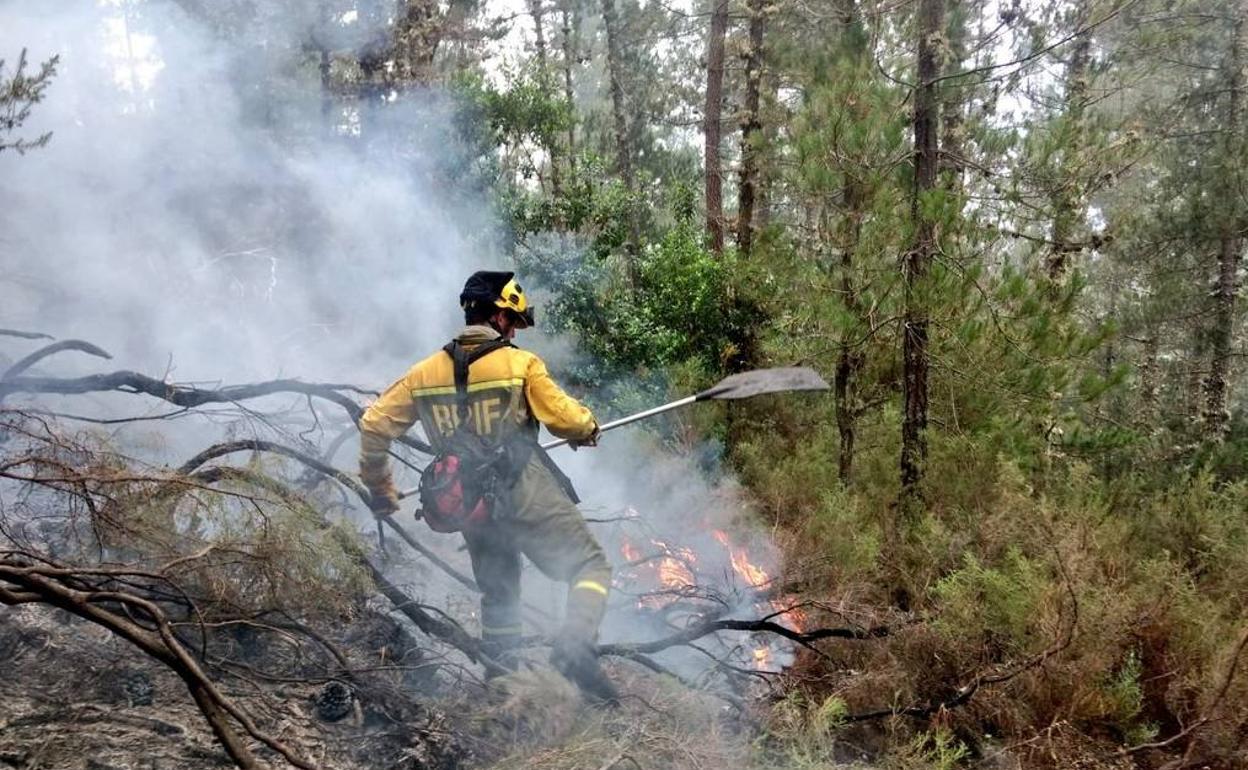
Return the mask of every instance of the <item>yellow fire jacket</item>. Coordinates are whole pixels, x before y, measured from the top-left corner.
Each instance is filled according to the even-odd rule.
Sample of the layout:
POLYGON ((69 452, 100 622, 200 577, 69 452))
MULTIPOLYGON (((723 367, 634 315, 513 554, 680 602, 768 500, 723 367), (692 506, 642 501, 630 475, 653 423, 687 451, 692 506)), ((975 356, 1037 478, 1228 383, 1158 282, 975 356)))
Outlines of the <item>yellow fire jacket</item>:
MULTIPOLYGON (((486 355, 471 365, 468 383, 468 418, 473 431, 502 441, 517 431, 531 431, 535 439, 539 421, 559 438, 582 439, 591 436, 596 423, 590 410, 565 393, 550 376, 543 361, 533 353, 516 348, 503 348, 486 355)), ((441 349, 415 365, 379 397, 365 412, 358 423, 361 433, 360 475, 373 493, 388 494, 394 492, 387 455, 391 442, 420 419, 435 450, 459 423, 452 359, 441 349)), ((467 326, 456 339, 468 347, 500 337, 497 331, 487 326, 467 326)))

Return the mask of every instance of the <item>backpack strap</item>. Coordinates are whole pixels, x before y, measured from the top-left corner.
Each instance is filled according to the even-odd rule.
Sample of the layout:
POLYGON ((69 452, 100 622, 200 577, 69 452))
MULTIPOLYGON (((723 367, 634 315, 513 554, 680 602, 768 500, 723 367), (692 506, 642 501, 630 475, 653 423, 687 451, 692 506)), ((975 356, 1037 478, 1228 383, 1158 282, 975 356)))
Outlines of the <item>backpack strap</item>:
POLYGON ((471 364, 488 354, 503 348, 513 347, 511 341, 500 338, 481 343, 471 350, 455 339, 442 348, 452 359, 459 420, 461 425, 466 425, 469 416, 468 397, 468 377, 471 364))

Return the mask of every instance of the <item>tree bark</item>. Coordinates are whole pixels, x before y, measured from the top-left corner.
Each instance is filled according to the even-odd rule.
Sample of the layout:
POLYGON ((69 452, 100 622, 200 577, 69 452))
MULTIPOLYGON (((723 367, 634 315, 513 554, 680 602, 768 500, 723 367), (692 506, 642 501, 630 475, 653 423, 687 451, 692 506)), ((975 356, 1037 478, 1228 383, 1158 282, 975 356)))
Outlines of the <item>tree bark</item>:
POLYGON ((433 79, 433 65, 443 32, 444 19, 437 0, 407 0, 395 29, 395 80, 400 84, 428 84, 433 79))
POLYGON ((766 18, 766 0, 748 0, 749 22, 748 47, 744 56, 745 64, 745 87, 744 110, 741 125, 741 166, 739 176, 737 236, 737 245, 740 255, 749 257, 753 244, 755 225, 754 221, 757 193, 761 131, 761 75, 766 18))
POLYGON ((539 64, 544 70, 548 63, 547 46, 544 33, 542 0, 528 0, 528 10, 534 23, 535 35, 535 54, 539 64))
MULTIPOLYGON (((575 95, 573 83, 573 67, 578 61, 572 15, 568 7, 569 0, 560 0, 559 4, 561 23, 563 63, 563 84, 565 101, 570 114, 575 116, 575 95)), ((575 120, 569 120, 567 131, 567 156, 569 169, 574 172, 576 168, 576 143, 575 120)))
POLYGON ((634 198, 636 191, 636 181, 622 80, 622 63, 620 58, 618 20, 614 0, 601 0, 607 48, 607 66, 613 110, 614 127, 617 149, 616 167, 629 196, 627 217, 628 235, 626 268, 630 285, 635 289, 638 284, 638 278, 636 261, 640 250, 640 225, 637 218, 637 207, 634 198))
POLYGON ((1142 355, 1138 370, 1139 374, 1140 404, 1137 425, 1145 435, 1156 433, 1159 427, 1160 409, 1159 330, 1156 326, 1150 325, 1147 338, 1142 341, 1142 355))
MULTIPOLYGON (((857 377, 867 360, 860 347, 858 324, 847 324, 840 334, 838 359, 833 384, 839 441, 838 454, 838 478, 845 486, 851 482, 855 454, 857 420, 859 416, 857 377)), ((841 189, 842 211, 840 230, 840 289, 845 306, 856 319, 869 322, 865 317, 853 271, 861 237, 866 191, 854 168, 847 166, 844 170, 845 178, 841 189)), ((867 53, 862 43, 866 39, 857 34, 857 25, 861 23, 856 0, 839 0, 837 6, 845 54, 854 65, 867 53)))
POLYGON ((707 48, 706 90, 704 116, 704 147, 706 226, 711 249, 716 255, 721 255, 724 248, 724 232, 720 146, 722 135, 722 112, 725 42, 728 20, 728 0, 711 0, 711 18, 707 48))
POLYGON ((1229 62, 1229 105, 1225 129, 1226 135, 1224 167, 1222 173, 1227 189, 1222 202, 1227 208, 1222 224, 1219 246, 1218 273, 1213 293, 1214 324, 1210 340, 1212 355, 1209 374, 1205 383, 1204 439, 1217 443, 1225 439, 1229 426, 1229 374, 1238 290, 1238 272, 1243 250, 1244 217, 1238 200, 1240 192, 1236 183, 1240 175, 1239 164, 1243 149, 1241 113, 1245 58, 1248 53, 1248 0, 1240 0, 1229 62))
POLYGON ((947 189, 961 191, 965 164, 962 137, 964 121, 965 99, 957 75, 961 72, 966 53, 966 9, 965 0, 949 0, 947 34, 949 56, 945 64, 945 81, 942 87, 942 108, 940 150, 942 173, 947 189))
MULTIPOLYGON (((1091 61, 1091 33, 1086 31, 1078 34, 1065 73, 1064 119, 1068 126, 1067 144, 1063 149, 1053 199, 1052 246, 1049 253, 1046 270, 1050 283, 1056 286, 1063 281, 1069 269, 1069 257, 1082 248, 1076 244, 1075 232, 1086 216, 1084 197, 1078 177, 1078 158, 1084 147, 1084 126, 1089 87, 1089 68, 1091 61)), ((1074 26, 1077 31, 1087 28, 1090 0, 1082 0, 1077 10, 1074 26)))
MULTIPOLYGON (((542 6, 542 0, 528 0, 529 12, 534 24, 535 36, 535 54, 539 68, 539 78, 544 88, 549 82, 550 74, 547 42, 545 37, 544 22, 544 10, 542 6)), ((562 184, 558 143, 555 137, 551 136, 545 147, 548 157, 550 171, 551 193, 556 200, 562 198, 562 184)))
POLYGON ((944 7, 944 0, 920 0, 917 63, 917 83, 913 121, 914 161, 914 186, 911 204, 911 216, 915 223, 914 241, 903 261, 904 303, 902 364, 903 368, 903 416, 900 461, 901 498, 900 505, 902 516, 908 520, 916 515, 922 504, 921 486, 927 457, 929 312, 921 289, 937 247, 936 222, 924 211, 923 198, 937 187, 939 166, 938 122, 939 98, 937 81, 941 72, 940 41, 944 7))

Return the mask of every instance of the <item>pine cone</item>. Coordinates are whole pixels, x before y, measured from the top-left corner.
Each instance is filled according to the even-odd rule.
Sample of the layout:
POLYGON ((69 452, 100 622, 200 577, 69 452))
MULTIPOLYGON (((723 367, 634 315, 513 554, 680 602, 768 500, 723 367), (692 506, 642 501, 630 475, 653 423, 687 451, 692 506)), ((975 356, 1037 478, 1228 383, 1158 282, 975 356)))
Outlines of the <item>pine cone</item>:
POLYGON ((321 688, 314 698, 317 716, 325 722, 336 722, 351 714, 354 694, 350 686, 338 681, 331 681, 321 688))
POLYGON ((154 684, 150 676, 142 671, 127 671, 122 677, 122 689, 128 702, 133 706, 149 706, 153 704, 154 684))

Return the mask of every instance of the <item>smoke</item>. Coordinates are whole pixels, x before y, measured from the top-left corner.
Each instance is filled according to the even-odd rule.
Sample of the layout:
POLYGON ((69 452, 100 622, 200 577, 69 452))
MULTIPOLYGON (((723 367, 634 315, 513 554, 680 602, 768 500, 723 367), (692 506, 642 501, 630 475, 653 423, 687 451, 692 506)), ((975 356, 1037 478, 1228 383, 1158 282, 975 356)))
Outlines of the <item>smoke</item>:
POLYGON ((465 269, 499 261, 484 200, 453 207, 437 188, 447 159, 427 151, 452 144, 448 102, 430 93, 390 105, 339 104, 325 117, 314 67, 288 68, 301 63, 296 41, 310 20, 294 15, 279 27, 277 13, 262 14, 243 27, 249 34, 228 39, 171 3, 46 3, 10 2, 0 9, 0 50, 13 53, 28 45, 33 60, 61 54, 60 74, 28 125, 30 132, 54 131, 54 140, 45 151, 0 157, 5 226, 1 232, 5 324, 65 336, 88 336, 129 369, 169 373, 174 379, 243 381, 283 375, 379 382, 397 375, 412 359, 452 332, 465 269), (364 117, 364 139, 338 133, 364 117))
MULTIPOLYGON (((60 54, 60 73, 23 132, 54 132, 48 148, 23 156, 0 154, 0 326, 90 340, 114 354, 110 365, 185 382, 236 383, 282 377, 352 383, 379 389, 447 340, 460 325, 456 294, 472 269, 506 266, 500 228, 488 199, 472 182, 473 154, 456 136, 452 101, 437 93, 325 98, 309 39, 333 49, 362 47, 386 33, 389 3, 358 4, 352 15, 324 16, 312 2, 246 3, 11 0, 0 5, 0 55, 11 60, 25 46, 33 62, 60 54)), ((661 458, 634 435, 612 433, 599 450, 558 455, 576 482, 591 516, 617 517, 631 509, 640 520, 595 526, 617 563, 621 541, 677 543, 712 554, 704 570, 722 574, 725 593, 736 587, 726 550, 710 537, 739 512, 740 500, 729 481, 706 478, 694 459, 661 458)), ((184 422, 168 442, 166 460, 204 447, 222 428, 184 422)), ((632 599, 620 597, 604 632, 607 639, 639 639, 632 599)), ((100 371, 100 361, 63 355, 42 364, 45 373, 67 375, 100 371)), ((530 600, 559 606, 563 592, 542 579, 530 578, 530 600)), ((421 533, 452 561, 467 568, 456 538, 421 533)), ((433 599, 457 591, 423 571, 419 591, 433 599)), ((96 401, 126 415, 145 409, 131 396, 96 401)), ((336 455, 338 467, 351 468, 349 445, 336 455)), ((541 340, 543 351, 567 349, 559 340, 541 340)))

